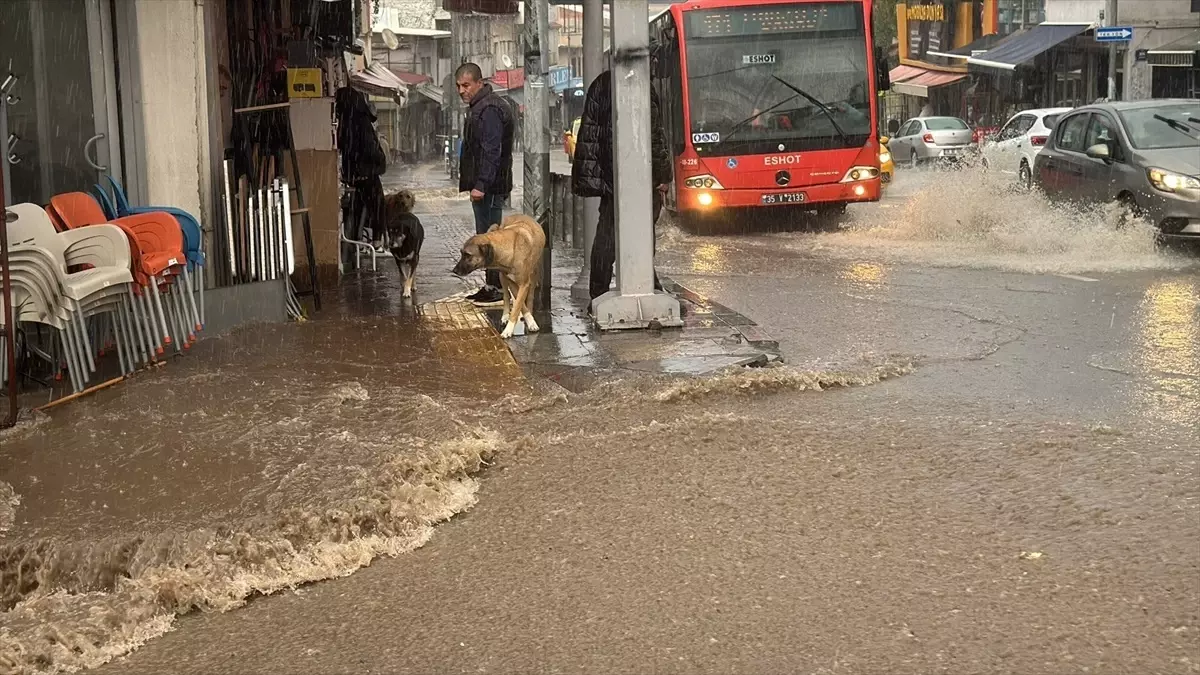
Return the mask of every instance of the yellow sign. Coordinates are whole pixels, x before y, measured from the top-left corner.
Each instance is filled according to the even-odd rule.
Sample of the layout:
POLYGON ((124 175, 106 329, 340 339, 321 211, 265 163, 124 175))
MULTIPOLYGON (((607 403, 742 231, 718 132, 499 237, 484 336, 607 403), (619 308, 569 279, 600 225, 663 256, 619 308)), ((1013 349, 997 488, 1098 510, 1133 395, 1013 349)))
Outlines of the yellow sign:
POLYGON ((322 71, 318 68, 288 68, 287 73, 288 94, 290 98, 318 98, 322 96, 322 71))
POLYGON ((934 5, 923 4, 919 5, 907 5, 907 17, 909 21, 936 21, 940 22, 945 20, 945 6, 941 4, 934 5))

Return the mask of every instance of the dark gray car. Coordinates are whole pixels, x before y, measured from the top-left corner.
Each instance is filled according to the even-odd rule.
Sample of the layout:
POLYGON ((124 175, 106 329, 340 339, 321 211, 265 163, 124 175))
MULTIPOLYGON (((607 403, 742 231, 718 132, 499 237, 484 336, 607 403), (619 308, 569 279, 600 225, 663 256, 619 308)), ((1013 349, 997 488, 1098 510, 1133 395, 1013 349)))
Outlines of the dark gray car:
POLYGON ((1061 116, 1046 147, 1035 157, 1034 180, 1049 196, 1089 202, 1117 201, 1151 220, 1167 236, 1200 237, 1200 100, 1173 99, 1148 101, 1102 103, 1078 108, 1061 116))

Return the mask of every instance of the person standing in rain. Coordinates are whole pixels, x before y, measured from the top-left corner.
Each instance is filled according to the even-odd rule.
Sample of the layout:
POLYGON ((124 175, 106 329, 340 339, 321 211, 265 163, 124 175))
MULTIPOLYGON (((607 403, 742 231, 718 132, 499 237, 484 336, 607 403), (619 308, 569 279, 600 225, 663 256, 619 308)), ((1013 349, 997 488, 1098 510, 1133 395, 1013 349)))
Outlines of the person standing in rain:
MULTIPOLYGON (((483 234, 493 225, 500 223, 504 204, 513 188, 512 152, 515 124, 510 106, 492 91, 492 87, 484 82, 479 66, 473 63, 465 63, 456 69, 455 78, 458 95, 469 106, 464 125, 460 159, 459 191, 471 194, 476 234, 483 234)), ((496 306, 502 301, 499 273, 488 269, 484 287, 467 298, 478 306, 496 306)))
MULTIPOLYGON (((589 290, 592 300, 609 291, 613 277, 616 255, 612 110, 612 77, 610 68, 601 73, 588 88, 578 134, 572 169, 572 191, 579 196, 600 198, 599 219, 591 250, 589 290)), ((651 87, 651 148, 652 180, 656 188, 653 192, 652 211, 649 215, 649 224, 652 229, 662 209, 664 196, 671 178, 671 158, 663 131, 658 96, 651 87)), ((653 41, 650 46, 651 72, 655 72, 660 46, 653 41)), ((655 271, 654 288, 661 291, 661 285, 655 271)))

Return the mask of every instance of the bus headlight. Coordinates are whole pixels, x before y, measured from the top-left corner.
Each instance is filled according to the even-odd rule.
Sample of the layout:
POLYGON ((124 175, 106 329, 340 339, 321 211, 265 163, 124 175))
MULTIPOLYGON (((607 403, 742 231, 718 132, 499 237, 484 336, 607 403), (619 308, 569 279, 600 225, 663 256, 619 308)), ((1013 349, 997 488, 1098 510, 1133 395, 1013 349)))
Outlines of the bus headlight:
POLYGON ((713 201, 712 195, 706 192, 705 193, 701 193, 697 196, 697 200, 700 205, 706 207, 711 205, 713 201))
POLYGON ((687 178, 684 182, 685 187, 692 189, 701 189, 719 190, 724 189, 715 177, 706 174, 687 178))
POLYGON ((869 166, 854 166, 847 171, 841 182, 846 183, 863 181, 879 177, 880 171, 878 168, 869 166))

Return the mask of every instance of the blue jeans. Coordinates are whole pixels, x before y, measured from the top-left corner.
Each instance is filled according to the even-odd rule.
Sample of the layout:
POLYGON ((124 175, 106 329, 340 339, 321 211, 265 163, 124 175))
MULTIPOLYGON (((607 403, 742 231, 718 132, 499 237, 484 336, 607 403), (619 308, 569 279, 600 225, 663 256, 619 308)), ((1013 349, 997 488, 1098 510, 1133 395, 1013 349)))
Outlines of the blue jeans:
MULTIPOLYGON (((492 194, 485 194, 479 201, 472 201, 472 208, 474 216, 476 233, 483 234, 493 225, 500 224, 502 217, 502 210, 506 195, 492 194)), ((498 271, 488 270, 485 275, 487 287, 499 289, 501 285, 498 271)))

